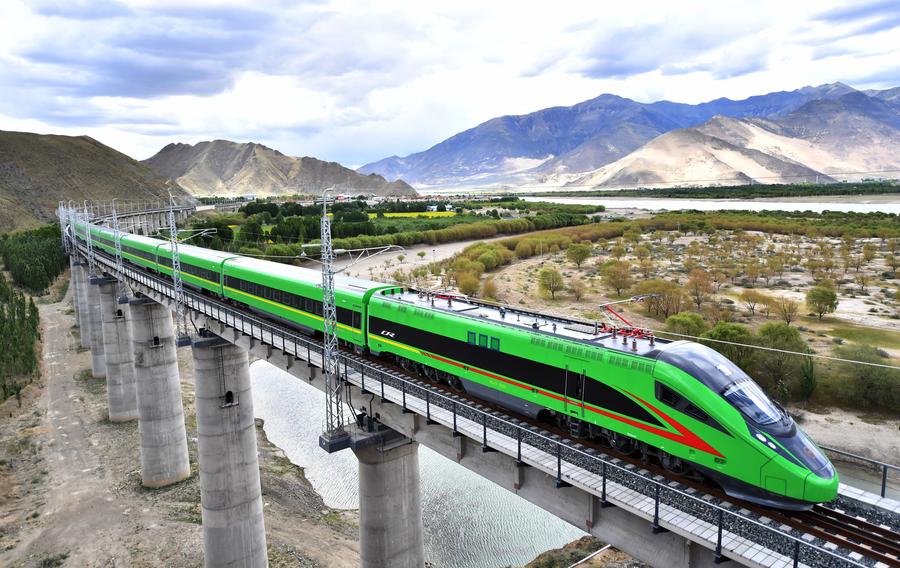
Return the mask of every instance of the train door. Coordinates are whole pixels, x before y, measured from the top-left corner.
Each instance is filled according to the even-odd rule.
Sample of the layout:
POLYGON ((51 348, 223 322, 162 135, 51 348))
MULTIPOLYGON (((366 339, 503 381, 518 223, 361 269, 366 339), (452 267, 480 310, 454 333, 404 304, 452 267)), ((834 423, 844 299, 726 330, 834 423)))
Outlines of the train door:
POLYGON ((571 372, 567 365, 565 371, 564 400, 564 414, 571 415, 584 416, 584 407, 583 400, 586 376, 586 370, 582 369, 580 373, 571 372), (570 397, 573 402, 570 405, 570 397))

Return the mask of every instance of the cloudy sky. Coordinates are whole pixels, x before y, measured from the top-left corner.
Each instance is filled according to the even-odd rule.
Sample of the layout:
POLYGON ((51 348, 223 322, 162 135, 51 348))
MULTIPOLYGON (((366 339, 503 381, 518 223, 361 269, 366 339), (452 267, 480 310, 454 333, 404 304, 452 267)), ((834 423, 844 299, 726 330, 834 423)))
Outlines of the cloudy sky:
POLYGON ((861 89, 900 86, 900 3, 896 0, 833 2, 826 0, 690 1, 572 2, 393 0, 358 2, 353 0, 218 2, 187 0, 1 0, 0 11, 0 129, 89 135, 141 160, 171 141, 192 142, 217 138, 260 142, 292 155, 309 155, 357 166, 393 154, 403 155, 424 149, 453 134, 498 115, 527 113, 547 106, 568 105, 608 92, 646 102, 662 99, 693 103, 720 97, 742 98, 755 94, 839 81, 861 89))

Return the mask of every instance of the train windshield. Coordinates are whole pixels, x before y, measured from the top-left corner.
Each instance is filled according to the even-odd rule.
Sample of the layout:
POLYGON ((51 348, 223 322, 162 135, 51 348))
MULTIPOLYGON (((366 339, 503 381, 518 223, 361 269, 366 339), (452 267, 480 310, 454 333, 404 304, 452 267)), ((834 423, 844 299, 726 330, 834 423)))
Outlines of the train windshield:
POLYGON ((745 415, 760 425, 769 425, 780 421, 783 417, 782 413, 768 398, 756 383, 749 379, 745 379, 731 384, 723 393, 724 398, 745 415))
POLYGON ((720 353, 702 344, 684 341, 676 343, 660 352, 658 360, 676 366, 704 384, 714 392, 722 394, 724 398, 746 416, 761 425, 769 425, 781 421, 784 417, 782 411, 770 401, 757 384, 739 367, 720 353))

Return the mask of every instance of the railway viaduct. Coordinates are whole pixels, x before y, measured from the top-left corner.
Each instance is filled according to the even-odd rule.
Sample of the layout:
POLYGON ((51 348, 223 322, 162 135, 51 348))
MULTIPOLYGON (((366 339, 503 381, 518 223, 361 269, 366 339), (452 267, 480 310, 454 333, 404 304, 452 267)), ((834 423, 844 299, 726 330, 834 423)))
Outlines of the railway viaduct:
MULTIPOLYGON (((746 566, 874 566, 872 560, 722 500, 704 494, 473 403, 436 390, 422 382, 352 354, 340 354, 341 378, 355 401, 365 400, 365 414, 352 429, 352 448, 359 461, 360 531, 362 567, 423 567, 423 540, 417 448, 421 443, 639 559, 658 568, 706 567, 730 560, 746 566)), ((323 391, 321 344, 280 324, 189 291, 185 300, 190 319, 202 327, 191 343, 195 373, 204 557, 206 566, 266 566, 266 542, 247 355, 259 357, 323 391)), ((156 489, 185 479, 190 473, 172 315, 174 292, 171 282, 127 264, 120 274, 114 260, 94 250, 95 270, 91 276, 86 247, 70 247, 77 325, 81 328, 82 346, 90 348, 93 376, 106 379, 110 421, 139 420, 141 473, 144 486, 156 489), (119 297, 119 278, 129 285, 132 297, 119 297)), ((840 505, 865 516, 900 524, 900 503, 842 486, 840 505)), ((148 234, 167 224, 165 207, 149 202, 117 215, 122 230, 148 234)), ((111 213, 99 204, 90 210, 96 224, 110 221, 111 213)), ((176 209, 178 219, 192 214, 193 206, 176 209)))

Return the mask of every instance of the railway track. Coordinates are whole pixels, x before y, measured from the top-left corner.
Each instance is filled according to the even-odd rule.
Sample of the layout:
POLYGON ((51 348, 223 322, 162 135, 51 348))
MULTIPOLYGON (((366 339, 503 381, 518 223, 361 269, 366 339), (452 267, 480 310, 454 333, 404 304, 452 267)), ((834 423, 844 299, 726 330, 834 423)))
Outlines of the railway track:
POLYGON ((877 557, 878 560, 891 567, 900 567, 900 535, 887 528, 870 523, 864 520, 824 506, 816 505, 811 511, 790 515, 800 520, 807 526, 813 526, 843 541, 842 546, 869 557, 877 557))

